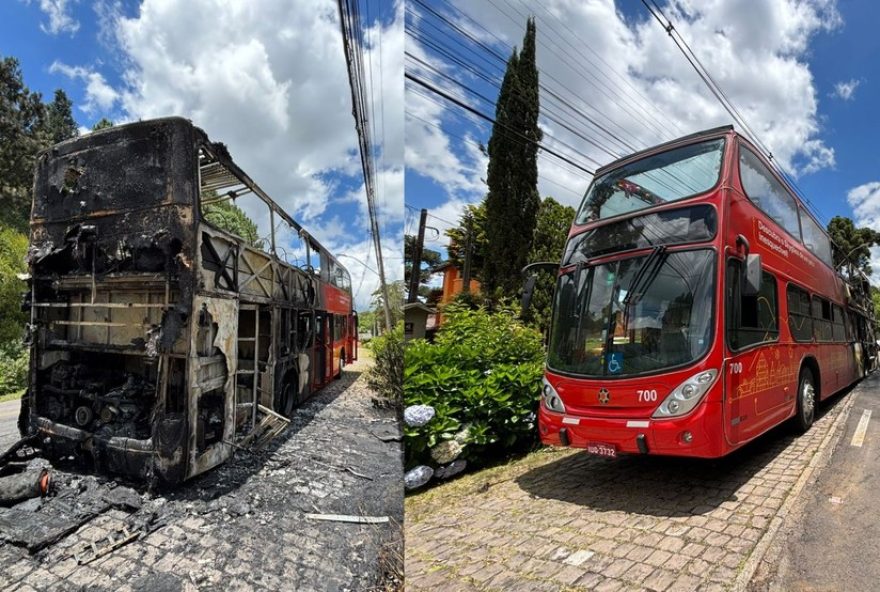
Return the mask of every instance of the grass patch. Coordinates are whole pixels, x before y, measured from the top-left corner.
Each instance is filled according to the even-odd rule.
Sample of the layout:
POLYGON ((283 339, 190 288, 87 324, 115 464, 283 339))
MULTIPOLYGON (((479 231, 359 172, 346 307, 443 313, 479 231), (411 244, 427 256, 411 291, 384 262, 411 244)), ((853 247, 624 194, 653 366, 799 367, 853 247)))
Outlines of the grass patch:
POLYGON ((4 395, 0 395, 0 403, 15 400, 21 399, 26 389, 18 389, 20 390, 13 391, 4 395))

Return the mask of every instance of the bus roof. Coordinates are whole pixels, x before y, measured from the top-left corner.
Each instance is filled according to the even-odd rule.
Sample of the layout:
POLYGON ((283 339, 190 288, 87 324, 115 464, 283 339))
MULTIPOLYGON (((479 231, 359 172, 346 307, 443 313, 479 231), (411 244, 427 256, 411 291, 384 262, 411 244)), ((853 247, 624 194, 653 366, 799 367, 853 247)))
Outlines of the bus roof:
POLYGON ((129 135, 143 128, 147 129, 165 126, 189 129, 198 138, 206 144, 215 158, 231 173, 237 177, 272 210, 309 241, 327 254, 330 260, 347 272, 347 268, 339 262, 337 258, 282 208, 252 179, 232 159, 226 146, 219 142, 211 142, 204 130, 193 124, 191 120, 178 116, 170 116, 112 126, 61 142, 41 152, 39 158, 53 158, 67 156, 89 148, 113 143, 114 136, 129 135))
POLYGON ((691 134, 657 145, 648 148, 621 158, 614 161, 601 167, 595 171, 594 176, 598 176, 612 169, 614 169, 628 162, 639 159, 654 152, 662 151, 677 145, 687 143, 699 139, 723 135, 734 131, 733 125, 726 125, 705 130, 691 134))

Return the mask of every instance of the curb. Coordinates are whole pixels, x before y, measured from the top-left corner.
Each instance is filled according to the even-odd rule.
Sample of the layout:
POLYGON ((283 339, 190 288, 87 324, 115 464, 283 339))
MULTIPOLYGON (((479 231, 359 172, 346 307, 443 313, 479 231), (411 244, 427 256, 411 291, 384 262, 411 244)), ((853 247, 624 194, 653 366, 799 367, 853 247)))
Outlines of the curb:
POLYGON ((807 483, 811 481, 815 473, 825 467, 830 460, 831 456, 844 432, 841 428, 845 423, 855 402, 861 385, 857 385, 847 396, 844 406, 820 444, 818 449, 811 459, 806 469, 798 479, 781 507, 770 523, 768 529, 758 542, 736 579, 732 588, 732 592, 745 592, 758 568, 771 546, 778 533, 792 509, 798 501, 799 496, 807 483))

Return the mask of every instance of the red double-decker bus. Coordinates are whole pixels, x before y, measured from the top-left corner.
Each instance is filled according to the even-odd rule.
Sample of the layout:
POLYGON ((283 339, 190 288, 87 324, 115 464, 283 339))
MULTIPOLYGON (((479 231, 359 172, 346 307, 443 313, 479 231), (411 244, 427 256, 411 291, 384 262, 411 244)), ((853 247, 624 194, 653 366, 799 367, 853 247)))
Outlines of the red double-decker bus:
POLYGON ((706 457, 723 456, 789 419, 805 432, 813 421, 816 403, 854 383, 872 369, 876 347, 866 281, 848 282, 833 266, 831 239, 757 149, 729 126, 698 133, 627 157, 597 171, 570 231, 558 275, 539 416, 540 439, 546 444, 580 447, 605 456, 629 453, 706 457))

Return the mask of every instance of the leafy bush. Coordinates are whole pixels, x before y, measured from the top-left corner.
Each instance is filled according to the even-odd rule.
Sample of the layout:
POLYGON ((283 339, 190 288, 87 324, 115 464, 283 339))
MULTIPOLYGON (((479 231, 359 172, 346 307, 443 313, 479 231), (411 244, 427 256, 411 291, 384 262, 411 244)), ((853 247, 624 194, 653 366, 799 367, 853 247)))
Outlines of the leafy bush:
POLYGON ((465 306, 452 304, 444 310, 444 323, 433 344, 418 339, 406 346, 404 370, 404 400, 406 405, 430 405, 437 414, 421 427, 405 426, 406 468, 422 464, 434 466, 447 463, 454 454, 472 465, 479 464, 500 453, 533 445, 536 439, 535 418, 544 358, 540 333, 519 323, 510 312, 489 313, 484 309, 472 310, 465 306))
POLYGON ((390 405, 397 407, 401 405, 403 390, 402 380, 403 368, 403 322, 397 324, 393 330, 370 340, 370 345, 375 361, 374 365, 370 370, 367 377, 368 384, 382 395, 390 405))
POLYGON ((28 349, 16 343, 17 344, 7 344, 0 346, 0 396, 26 388, 27 378, 29 355, 28 349))
POLYGON ((28 288, 23 280, 18 279, 17 274, 26 272, 25 257, 28 245, 27 236, 12 229, 0 227, 0 346, 7 343, 20 341, 24 334, 24 326, 27 321, 27 315, 21 311, 22 295, 28 288))

